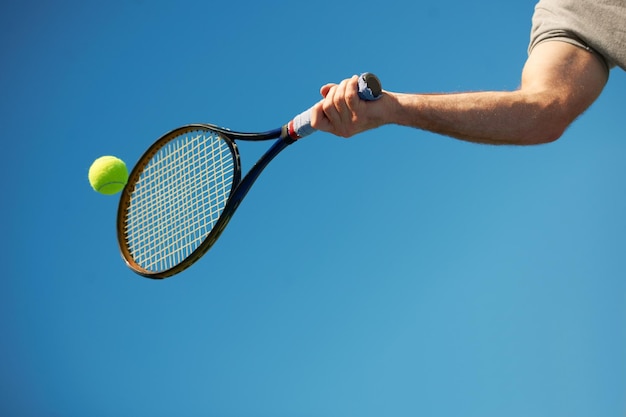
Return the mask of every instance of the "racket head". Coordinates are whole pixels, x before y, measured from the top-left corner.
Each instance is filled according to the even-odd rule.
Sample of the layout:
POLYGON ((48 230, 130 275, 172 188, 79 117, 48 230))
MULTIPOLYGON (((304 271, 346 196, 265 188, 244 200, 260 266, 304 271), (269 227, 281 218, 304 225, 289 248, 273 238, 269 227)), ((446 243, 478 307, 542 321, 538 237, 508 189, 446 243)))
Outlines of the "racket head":
POLYGON ((128 182, 121 195, 117 215, 117 236, 122 256, 129 267, 138 274, 155 279, 165 278, 178 273, 190 266, 204 254, 217 239, 233 214, 224 212, 230 197, 241 180, 241 169, 239 152, 233 138, 229 135, 227 130, 206 124, 194 124, 180 127, 164 135, 147 150, 130 173, 128 182))

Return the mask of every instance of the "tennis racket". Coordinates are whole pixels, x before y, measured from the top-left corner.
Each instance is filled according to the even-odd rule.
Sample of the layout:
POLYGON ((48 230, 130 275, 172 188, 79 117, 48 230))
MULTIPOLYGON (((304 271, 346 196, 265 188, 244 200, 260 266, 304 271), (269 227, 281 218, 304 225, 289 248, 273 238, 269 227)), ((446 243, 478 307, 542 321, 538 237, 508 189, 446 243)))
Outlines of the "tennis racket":
MULTIPOLYGON (((280 128, 262 133, 250 133, 236 132, 210 124, 191 124, 174 129, 157 140, 143 155, 130 173, 128 182, 121 195, 117 215, 117 235, 121 253, 126 263, 134 272, 149 278, 160 279, 172 276, 184 270, 201 258, 218 239, 247 193, 266 166, 285 148, 296 141, 315 132, 311 125, 311 108, 280 128), (262 141, 277 139, 273 144, 242 179, 240 157, 236 141, 262 141)), ((375 100, 382 95, 381 83, 375 75, 366 72, 359 77, 359 96, 365 100, 375 100)))

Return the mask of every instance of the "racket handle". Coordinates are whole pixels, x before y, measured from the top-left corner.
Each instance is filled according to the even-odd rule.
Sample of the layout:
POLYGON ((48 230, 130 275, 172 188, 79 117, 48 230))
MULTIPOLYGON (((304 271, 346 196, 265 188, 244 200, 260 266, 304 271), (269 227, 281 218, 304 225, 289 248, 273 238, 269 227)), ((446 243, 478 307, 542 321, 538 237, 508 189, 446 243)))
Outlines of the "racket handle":
MULTIPOLYGON (((358 79, 358 94, 361 99, 367 101, 373 101, 379 99, 382 95, 382 88, 381 83, 377 76, 371 73, 362 73, 358 79)), ((311 125, 311 118, 312 110, 308 109, 295 117, 288 125, 288 133, 291 138, 295 140, 305 137, 317 131, 311 125)))

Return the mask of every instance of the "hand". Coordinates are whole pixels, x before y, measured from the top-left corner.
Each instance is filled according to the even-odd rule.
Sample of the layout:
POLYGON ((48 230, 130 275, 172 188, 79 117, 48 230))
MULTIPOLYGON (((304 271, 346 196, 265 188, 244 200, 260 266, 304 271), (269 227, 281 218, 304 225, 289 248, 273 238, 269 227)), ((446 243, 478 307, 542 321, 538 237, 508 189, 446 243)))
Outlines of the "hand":
POLYGON ((320 90, 323 99, 313 107, 311 122, 313 128, 331 133, 341 137, 347 138, 364 131, 382 125, 380 114, 384 97, 374 102, 370 102, 360 99, 358 95, 358 75, 347 79, 338 84, 325 84, 320 90))

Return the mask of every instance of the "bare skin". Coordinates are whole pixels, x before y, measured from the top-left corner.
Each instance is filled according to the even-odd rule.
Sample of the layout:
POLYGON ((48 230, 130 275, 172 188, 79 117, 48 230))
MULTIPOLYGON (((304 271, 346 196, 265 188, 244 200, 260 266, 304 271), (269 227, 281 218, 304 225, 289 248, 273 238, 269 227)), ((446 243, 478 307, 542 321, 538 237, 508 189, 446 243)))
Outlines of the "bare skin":
POLYGON ((571 123, 589 107, 600 95, 608 79, 607 69, 597 56, 579 47, 558 41, 537 44, 523 68, 521 85, 518 90, 507 92, 476 92, 452 94, 409 94, 384 91, 382 98, 374 102, 364 102, 357 97, 357 76, 347 79, 338 84, 327 84, 319 90, 323 98, 312 110, 312 127, 345 138, 387 124, 394 124, 421 129, 467 141, 486 144, 532 145, 551 142, 559 138, 571 123))

